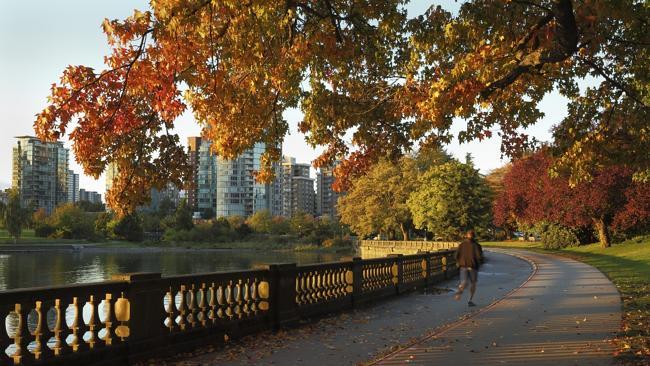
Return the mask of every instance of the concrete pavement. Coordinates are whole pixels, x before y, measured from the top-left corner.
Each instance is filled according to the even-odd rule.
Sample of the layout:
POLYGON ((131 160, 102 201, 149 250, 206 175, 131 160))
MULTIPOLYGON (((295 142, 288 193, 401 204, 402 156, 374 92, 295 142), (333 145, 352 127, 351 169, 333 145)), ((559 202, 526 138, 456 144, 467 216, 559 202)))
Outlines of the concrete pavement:
POLYGON ((617 289, 603 274, 591 266, 567 258, 521 251, 519 254, 534 262, 537 268, 535 273, 523 286, 493 305, 484 309, 470 318, 450 325, 408 347, 376 360, 372 364, 381 365, 414 364, 429 365, 442 363, 464 365, 479 364, 484 365, 524 364, 529 365, 608 365, 612 363, 613 346, 609 341, 620 327, 621 315, 621 301, 617 289))

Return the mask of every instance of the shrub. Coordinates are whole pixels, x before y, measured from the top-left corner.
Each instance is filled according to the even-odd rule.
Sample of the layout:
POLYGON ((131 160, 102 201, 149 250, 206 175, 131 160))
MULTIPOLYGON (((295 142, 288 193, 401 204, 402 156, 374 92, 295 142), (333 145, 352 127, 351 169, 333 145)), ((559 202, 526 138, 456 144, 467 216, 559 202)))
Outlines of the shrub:
POLYGON ((262 210, 257 212, 256 212, 248 218, 245 222, 252 230, 258 233, 271 233, 272 222, 273 218, 268 210, 262 210))
POLYGON ((352 241, 350 238, 344 237, 346 238, 337 238, 327 239, 323 241, 322 246, 326 248, 333 247, 351 247, 352 245, 352 241))
POLYGON ((35 236, 45 238, 50 236, 54 234, 55 230, 56 231, 54 227, 46 223, 40 223, 35 225, 35 236))
POLYGON ((533 228, 533 231, 540 235, 545 249, 558 249, 567 247, 580 245, 580 241, 576 230, 558 224, 545 222, 537 223, 533 228))
POLYGON ((95 237, 94 224, 92 217, 80 208, 72 204, 62 204, 56 208, 49 220, 49 224, 56 230, 51 236, 58 238, 73 239, 91 239, 95 237))
POLYGON ((113 217, 112 213, 108 212, 103 212, 98 215, 95 221, 95 233, 100 236, 106 238, 110 237, 112 232, 109 228, 109 223, 112 221, 113 217))
POLYGON ((125 216, 116 222, 111 223, 112 225, 114 235, 119 238, 134 242, 142 241, 143 237, 143 229, 139 217, 135 214, 125 216))

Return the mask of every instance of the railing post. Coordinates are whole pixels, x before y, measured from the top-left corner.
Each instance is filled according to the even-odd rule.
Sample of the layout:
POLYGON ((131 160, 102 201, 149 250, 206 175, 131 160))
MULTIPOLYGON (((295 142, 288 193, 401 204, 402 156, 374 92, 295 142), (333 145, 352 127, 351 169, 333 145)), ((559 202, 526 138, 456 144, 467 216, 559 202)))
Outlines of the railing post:
POLYGON ((447 258, 446 254, 443 254, 441 257, 442 270, 445 279, 449 279, 450 277, 448 276, 447 267, 447 258))
POLYGON ((354 308, 360 300, 362 295, 363 289, 363 272, 362 257, 344 257, 340 261, 351 262, 351 271, 352 275, 350 279, 346 274, 346 282, 348 282, 348 286, 352 286, 351 299, 351 304, 354 308))
POLYGON ((398 296, 400 292, 400 288, 403 284, 403 254, 391 254, 387 257, 396 259, 391 269, 393 277, 393 282, 395 286, 396 293, 398 296))
POLYGON ((272 264, 267 266, 270 273, 269 277, 270 291, 270 309, 273 328, 278 328, 295 323, 299 320, 297 311, 296 296, 296 263, 288 264, 272 264))
POLYGON ((431 281, 431 263, 432 253, 426 250, 425 255, 426 266, 425 275, 425 286, 424 284, 425 289, 428 289, 433 283, 433 281, 431 281))
POLYGON ((129 287, 125 296, 128 301, 128 306, 123 302, 119 305, 120 299, 115 302, 118 325, 122 319, 128 319, 128 335, 127 339, 129 346, 129 356, 135 355, 159 348, 166 329, 163 323, 164 319, 163 294, 158 287, 161 277, 161 273, 130 273, 113 275, 112 280, 129 281, 129 287))

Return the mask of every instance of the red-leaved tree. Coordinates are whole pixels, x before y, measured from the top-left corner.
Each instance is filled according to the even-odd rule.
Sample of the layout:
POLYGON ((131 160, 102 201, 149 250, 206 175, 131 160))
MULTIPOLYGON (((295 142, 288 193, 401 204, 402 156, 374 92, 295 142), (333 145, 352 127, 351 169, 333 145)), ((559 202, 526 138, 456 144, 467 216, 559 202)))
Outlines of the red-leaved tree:
POLYGON ((514 163, 512 167, 503 180, 504 189, 495 201, 494 208, 495 224, 501 226, 509 224, 514 220, 531 225, 540 221, 549 221, 573 228, 591 226, 597 231, 601 245, 606 248, 610 246, 610 230, 613 227, 620 230, 646 226, 650 219, 650 184, 632 181, 632 171, 624 166, 611 166, 594 173, 592 181, 580 183, 574 187, 570 187, 567 179, 563 177, 551 177, 548 173, 554 159, 547 151, 540 151, 514 163))

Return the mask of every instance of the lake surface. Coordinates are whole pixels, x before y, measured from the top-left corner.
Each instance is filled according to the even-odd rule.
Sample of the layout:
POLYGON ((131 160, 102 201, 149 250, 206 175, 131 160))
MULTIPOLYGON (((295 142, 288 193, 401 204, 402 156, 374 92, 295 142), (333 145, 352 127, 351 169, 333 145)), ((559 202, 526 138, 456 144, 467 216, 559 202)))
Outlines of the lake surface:
POLYGON ((293 263, 304 264, 336 261, 351 254, 341 253, 324 253, 280 251, 228 250, 207 250, 169 251, 129 249, 117 250, 85 249, 80 251, 60 250, 62 251, 0 253, 0 290, 30 287, 49 286, 102 281, 110 279, 113 274, 136 272, 160 272, 164 276, 172 275, 248 269, 258 265, 278 263, 293 263))

